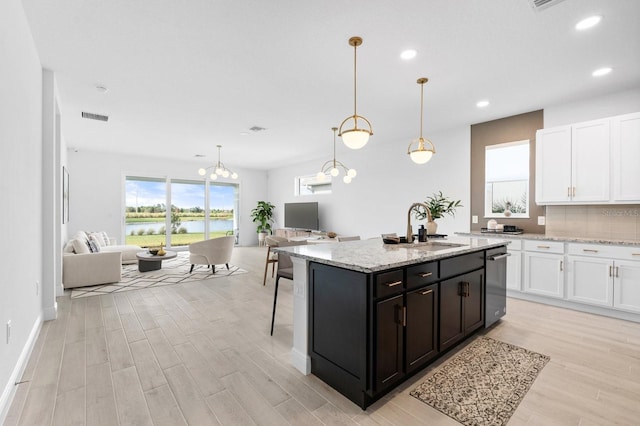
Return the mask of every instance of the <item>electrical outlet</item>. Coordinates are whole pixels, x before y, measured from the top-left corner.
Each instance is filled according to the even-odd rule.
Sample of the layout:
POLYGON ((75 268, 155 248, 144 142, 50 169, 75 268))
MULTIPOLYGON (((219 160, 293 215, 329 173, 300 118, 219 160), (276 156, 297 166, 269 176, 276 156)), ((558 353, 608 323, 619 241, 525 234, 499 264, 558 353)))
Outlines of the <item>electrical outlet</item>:
POLYGON ((11 335, 11 325, 12 321, 10 319, 6 324, 6 343, 9 344, 11 335))
POLYGON ((546 223, 546 217, 544 216, 538 216, 538 225, 545 225, 546 223))
POLYGON ((477 215, 473 215, 472 218, 472 222, 473 224, 477 224, 478 222, 478 217, 477 215))

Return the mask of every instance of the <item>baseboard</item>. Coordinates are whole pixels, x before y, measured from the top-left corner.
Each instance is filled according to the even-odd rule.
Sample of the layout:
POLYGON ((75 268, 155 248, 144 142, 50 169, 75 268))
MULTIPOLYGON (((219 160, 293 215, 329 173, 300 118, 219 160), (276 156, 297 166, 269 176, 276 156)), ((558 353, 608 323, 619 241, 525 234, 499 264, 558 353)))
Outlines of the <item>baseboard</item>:
POLYGON ((56 303, 55 301, 53 306, 44 308, 42 320, 45 321, 53 320, 57 319, 57 301, 56 303))
POLYGON ((15 384, 23 374, 26 367, 40 331, 43 321, 42 316, 38 316, 35 322, 28 339, 9 379, 5 386, 0 399, 0 424, 4 424, 7 415, 15 394, 17 387, 15 384))
POLYGON ((291 353, 291 358, 292 364, 296 369, 305 375, 309 375, 311 372, 311 358, 306 354, 300 352, 293 347, 291 353))

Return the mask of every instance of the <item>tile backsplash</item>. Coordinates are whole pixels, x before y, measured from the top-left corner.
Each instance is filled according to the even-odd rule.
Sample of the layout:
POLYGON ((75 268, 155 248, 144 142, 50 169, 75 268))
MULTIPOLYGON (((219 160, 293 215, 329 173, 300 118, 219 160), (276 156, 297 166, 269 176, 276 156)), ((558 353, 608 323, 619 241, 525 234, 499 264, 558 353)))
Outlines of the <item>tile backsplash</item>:
POLYGON ((546 236, 569 237, 596 238, 635 241, 640 241, 640 205, 594 205, 590 206, 546 206, 546 236))

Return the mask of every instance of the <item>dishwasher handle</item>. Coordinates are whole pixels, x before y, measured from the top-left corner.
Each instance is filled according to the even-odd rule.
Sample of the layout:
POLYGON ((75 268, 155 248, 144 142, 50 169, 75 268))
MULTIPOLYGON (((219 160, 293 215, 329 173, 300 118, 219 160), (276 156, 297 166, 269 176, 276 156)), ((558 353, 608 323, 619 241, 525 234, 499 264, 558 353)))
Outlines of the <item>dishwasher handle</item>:
POLYGON ((495 261, 503 259, 509 256, 511 256, 511 253, 504 253, 500 254, 488 257, 487 260, 491 261, 495 261))

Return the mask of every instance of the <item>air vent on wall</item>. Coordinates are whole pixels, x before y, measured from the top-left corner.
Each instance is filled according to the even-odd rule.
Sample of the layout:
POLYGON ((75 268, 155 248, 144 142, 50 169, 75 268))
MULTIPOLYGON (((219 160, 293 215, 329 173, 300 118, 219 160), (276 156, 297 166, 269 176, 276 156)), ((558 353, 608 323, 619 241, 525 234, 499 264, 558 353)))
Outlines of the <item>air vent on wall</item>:
POLYGON ((528 1, 533 9, 537 11, 540 11, 552 6, 556 5, 556 4, 561 2, 564 0, 528 0, 528 1))
POLYGON ((97 114, 92 113, 82 112, 82 117, 85 118, 90 119, 107 122, 109 118, 108 116, 97 114))

